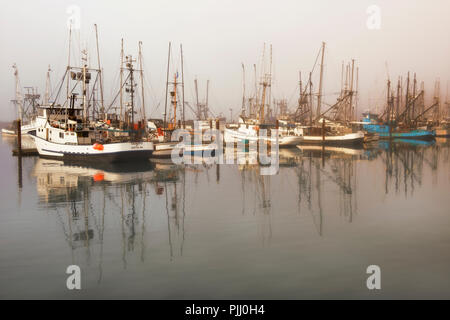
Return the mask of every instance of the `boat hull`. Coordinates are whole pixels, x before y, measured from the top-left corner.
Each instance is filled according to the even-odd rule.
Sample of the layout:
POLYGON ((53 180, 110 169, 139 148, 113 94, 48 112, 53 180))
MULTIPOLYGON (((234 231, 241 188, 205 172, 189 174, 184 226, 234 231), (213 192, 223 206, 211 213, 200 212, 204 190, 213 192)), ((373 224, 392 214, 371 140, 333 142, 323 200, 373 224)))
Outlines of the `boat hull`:
POLYGON ((40 156, 45 158, 60 159, 64 161, 89 162, 121 162, 144 161, 149 159, 153 152, 153 142, 126 142, 105 144, 103 145, 103 150, 94 149, 94 145, 69 145, 59 144, 47 141, 38 137, 35 137, 35 141, 36 147, 40 156))
POLYGON ((282 147, 294 147, 302 142, 304 138, 302 137, 304 136, 284 136, 280 138, 279 139, 279 146, 282 147))
POLYGON ((364 133, 360 132, 352 133, 339 136, 324 136, 326 137, 318 136, 303 136, 303 140, 298 144, 303 145, 314 145, 337 146, 355 146, 362 145, 364 141, 364 133))

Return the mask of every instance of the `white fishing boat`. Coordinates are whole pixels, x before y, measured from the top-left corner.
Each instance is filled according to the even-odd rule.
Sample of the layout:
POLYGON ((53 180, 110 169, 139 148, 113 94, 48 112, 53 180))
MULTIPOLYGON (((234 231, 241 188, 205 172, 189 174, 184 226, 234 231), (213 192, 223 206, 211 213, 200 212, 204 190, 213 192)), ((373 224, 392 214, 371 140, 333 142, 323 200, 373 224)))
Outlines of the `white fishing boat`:
MULTIPOLYGON (((258 125, 256 121, 247 121, 240 117, 239 120, 239 127, 236 129, 224 128, 224 139, 225 143, 230 143, 243 142, 246 144, 253 142, 260 142, 277 143, 277 129, 272 128, 269 126, 258 125), (266 129, 265 135, 260 134, 260 129, 266 129)), ((281 147, 286 146, 294 146, 300 143, 303 139, 303 131, 296 128, 291 129, 280 127, 278 129, 278 145, 281 147)))
POLYGON ((66 74, 60 85, 67 84, 67 94, 65 102, 61 105, 55 103, 45 106, 40 106, 36 120, 37 130, 34 138, 37 150, 41 157, 54 158, 72 161, 118 162, 123 161, 148 160, 154 149, 153 142, 145 141, 141 138, 143 132, 134 121, 134 99, 135 85, 133 75, 134 69, 132 56, 127 56, 126 69, 129 73, 129 81, 125 83, 127 91, 130 95, 130 100, 125 117, 127 121, 125 130, 130 134, 125 136, 117 134, 116 130, 110 131, 107 127, 103 128, 98 126, 92 110, 100 103, 99 110, 104 110, 103 101, 95 101, 92 94, 98 90, 95 86, 101 78, 101 68, 87 68, 87 51, 82 51, 82 67, 74 67, 68 66, 66 74), (92 85, 90 80, 95 78, 92 85), (70 92, 68 88, 73 88, 70 92))
POLYGON ((360 131, 354 133, 341 134, 333 135, 307 135, 303 136, 303 141, 299 144, 306 144, 329 145, 337 146, 354 145, 359 145, 363 144, 364 140, 364 132, 360 131))
POLYGON ((99 161, 111 162, 122 161, 143 160, 149 158, 153 151, 153 143, 144 141, 130 141, 120 142, 107 139, 107 130, 103 131, 93 127, 83 127, 79 121, 69 119, 66 126, 64 122, 53 120, 48 121, 48 113, 58 113, 64 116, 64 111, 60 108, 42 106, 40 109, 42 113, 36 119, 38 126, 34 138, 37 150, 40 156, 50 158, 54 158, 66 160, 99 161))

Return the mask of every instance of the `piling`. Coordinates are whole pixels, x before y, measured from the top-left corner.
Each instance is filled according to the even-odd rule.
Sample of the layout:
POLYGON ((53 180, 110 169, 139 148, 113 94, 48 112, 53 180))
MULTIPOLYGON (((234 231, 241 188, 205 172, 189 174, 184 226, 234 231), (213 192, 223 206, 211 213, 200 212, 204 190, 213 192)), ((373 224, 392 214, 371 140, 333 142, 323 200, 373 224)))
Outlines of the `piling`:
POLYGON ((21 156, 22 154, 22 145, 21 128, 21 121, 19 118, 16 122, 17 132, 17 140, 18 156, 21 156))

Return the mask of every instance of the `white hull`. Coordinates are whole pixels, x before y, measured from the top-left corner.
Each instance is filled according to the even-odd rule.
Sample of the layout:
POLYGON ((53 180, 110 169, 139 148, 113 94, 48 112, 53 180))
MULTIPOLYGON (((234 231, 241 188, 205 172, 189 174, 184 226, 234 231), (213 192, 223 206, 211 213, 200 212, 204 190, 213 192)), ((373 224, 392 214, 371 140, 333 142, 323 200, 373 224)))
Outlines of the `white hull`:
POLYGON ((301 144, 318 144, 337 145, 354 144, 358 144, 363 143, 364 137, 364 133, 361 131, 357 131, 359 132, 342 135, 334 136, 324 136, 326 137, 318 136, 305 136, 301 144))
MULTIPOLYGON (((276 143, 276 137, 271 136, 271 137, 264 137, 259 136, 255 133, 251 132, 248 133, 237 130, 232 130, 226 128, 224 132, 224 139, 225 143, 234 143, 239 141, 243 141, 247 143, 260 141, 261 142, 265 142, 276 143)), ((279 136, 278 141, 279 146, 294 146, 302 142, 303 136, 288 135, 284 136, 279 136)), ((275 130, 271 131, 274 132, 275 130)))

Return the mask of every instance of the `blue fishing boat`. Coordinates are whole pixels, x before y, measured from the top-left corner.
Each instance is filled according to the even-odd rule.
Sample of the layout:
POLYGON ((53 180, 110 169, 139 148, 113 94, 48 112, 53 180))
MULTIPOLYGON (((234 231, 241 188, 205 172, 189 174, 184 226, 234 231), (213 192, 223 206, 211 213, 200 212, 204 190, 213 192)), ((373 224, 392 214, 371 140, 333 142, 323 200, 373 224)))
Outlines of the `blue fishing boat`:
POLYGON ((388 124, 380 124, 377 114, 368 113, 364 113, 362 123, 363 121, 363 129, 371 133, 375 133, 379 134, 380 139, 395 139, 399 138, 404 139, 427 140, 431 140, 435 138, 435 133, 433 130, 415 129, 403 129, 393 128, 388 124))

